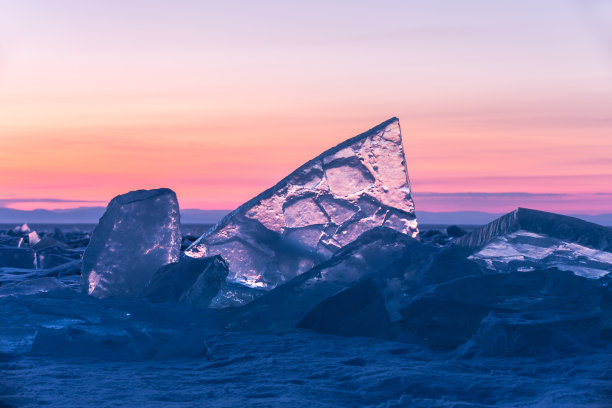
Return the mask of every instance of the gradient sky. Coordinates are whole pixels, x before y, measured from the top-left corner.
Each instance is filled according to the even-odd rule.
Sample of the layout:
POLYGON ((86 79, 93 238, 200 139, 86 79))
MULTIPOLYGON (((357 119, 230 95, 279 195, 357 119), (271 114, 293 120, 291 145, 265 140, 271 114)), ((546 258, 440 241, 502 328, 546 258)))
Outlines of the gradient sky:
POLYGON ((182 208, 231 209, 268 187, 318 153, 395 115, 400 118, 417 211, 481 210, 495 212, 508 211, 519 205, 558 212, 598 214, 612 211, 612 2, 606 0, 356 1, 291 1, 71 0, 0 0, 0 206, 27 209, 104 205, 115 195, 139 188, 170 187, 177 192, 182 208))

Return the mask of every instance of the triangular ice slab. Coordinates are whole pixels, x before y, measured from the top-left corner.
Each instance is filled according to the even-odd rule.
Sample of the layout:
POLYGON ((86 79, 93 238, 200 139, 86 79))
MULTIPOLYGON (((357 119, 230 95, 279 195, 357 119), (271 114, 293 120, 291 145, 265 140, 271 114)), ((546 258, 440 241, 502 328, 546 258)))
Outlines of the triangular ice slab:
POLYGON ((303 165, 277 184, 244 204, 228 215, 184 251, 190 257, 220 255, 230 264, 228 280, 252 287, 268 290, 311 268, 314 264, 327 259, 340 248, 351 242, 364 232, 377 226, 386 226, 415 237, 418 233, 398 118, 393 118, 360 135, 347 140, 303 165))

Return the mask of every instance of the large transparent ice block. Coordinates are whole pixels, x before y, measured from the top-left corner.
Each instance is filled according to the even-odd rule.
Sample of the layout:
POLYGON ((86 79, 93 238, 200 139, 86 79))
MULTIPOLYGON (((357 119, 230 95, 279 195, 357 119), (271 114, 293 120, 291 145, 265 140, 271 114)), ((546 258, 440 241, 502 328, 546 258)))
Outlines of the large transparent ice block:
POLYGON ((398 118, 393 118, 360 135, 347 140, 303 165, 277 184, 244 204, 228 215, 184 251, 188 256, 197 257, 220 255, 230 264, 228 280, 254 288, 269 290, 309 269, 315 264, 331 257, 333 253, 366 231, 379 226, 386 226, 415 237, 418 231, 398 118))
POLYGON ((84 253, 81 281, 82 292, 98 297, 133 297, 139 294, 157 270, 161 267, 179 259, 181 241, 179 208, 176 195, 172 190, 166 189, 134 191, 115 197, 109 204, 93 233, 89 244, 84 253))

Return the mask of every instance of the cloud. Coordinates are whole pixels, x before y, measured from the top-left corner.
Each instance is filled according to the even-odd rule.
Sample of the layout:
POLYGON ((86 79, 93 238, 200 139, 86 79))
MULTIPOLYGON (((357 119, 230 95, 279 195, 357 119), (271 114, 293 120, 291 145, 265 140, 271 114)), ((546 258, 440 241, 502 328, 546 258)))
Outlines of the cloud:
POLYGON ((481 211, 495 213, 501 213, 510 211, 518 207, 525 207, 554 212, 567 213, 599 214, 610 212, 610 201, 612 193, 608 192, 586 193, 540 193, 518 192, 459 192, 455 193, 437 192, 413 193, 413 195, 417 209, 432 212, 457 211, 481 211))
POLYGON ((432 192, 422 192, 414 193, 413 191, 413 195, 418 198, 422 197, 433 198, 476 198, 480 199, 493 198, 549 198, 558 197, 556 198, 569 197, 569 194, 557 193, 538 193, 516 192, 496 192, 492 193, 482 192, 466 192, 454 193, 432 192))
POLYGON ((4 208, 8 205, 22 203, 31 203, 35 202, 39 203, 106 203, 105 201, 97 200, 70 199, 55 198, 0 198, 0 208, 4 208))

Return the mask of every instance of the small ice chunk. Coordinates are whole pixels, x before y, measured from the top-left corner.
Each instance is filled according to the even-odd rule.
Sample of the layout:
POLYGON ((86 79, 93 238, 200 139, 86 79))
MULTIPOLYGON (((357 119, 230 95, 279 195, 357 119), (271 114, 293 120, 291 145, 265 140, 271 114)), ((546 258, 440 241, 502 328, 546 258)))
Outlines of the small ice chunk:
POLYGON ((31 231, 28 235, 28 241, 30 246, 32 246, 40 242, 40 238, 37 232, 35 231, 31 231))
POLYGON ((60 228, 56 227, 54 230, 54 231, 50 236, 57 240, 61 242, 67 243, 68 241, 67 237, 66 236, 60 228))
POLYGON ((37 253, 37 258, 38 268, 43 269, 49 269, 54 268, 73 261, 74 259, 70 257, 54 253, 44 252, 42 253, 37 253))
POLYGON ((178 262, 166 265, 158 270, 140 296, 154 303, 163 302, 176 302, 208 306, 213 298, 217 295, 228 274, 227 264, 219 255, 208 258, 191 258, 185 257, 178 262))
POLYGON ((81 281, 82 292, 98 297, 133 297, 138 295, 157 270, 163 266, 178 260, 181 241, 179 208, 176 195, 171 189, 163 189, 133 191, 116 197, 111 201, 93 233, 89 244, 83 255, 83 265, 81 281))
POLYGON ((35 269, 36 265, 35 252, 28 248, 0 247, 0 267, 8 267, 28 269, 35 269))
POLYGON ((34 244, 31 244, 34 249, 38 251, 41 250, 53 247, 66 248, 68 248, 67 247, 66 243, 60 241, 48 235, 45 235, 44 237, 34 244))
POLYGON ((26 225, 25 223, 20 226, 18 226, 14 227, 11 231, 12 232, 15 234, 20 234, 27 235, 31 230, 27 223, 26 225))
POLYGON ((23 243, 23 237, 9 236, 0 236, 0 246, 7 246, 19 248, 23 243))
POLYGON ((62 282, 55 278, 49 277, 45 277, 41 278, 33 279, 0 287, 0 298, 7 296, 28 295, 60 289, 64 288, 65 286, 62 282))

